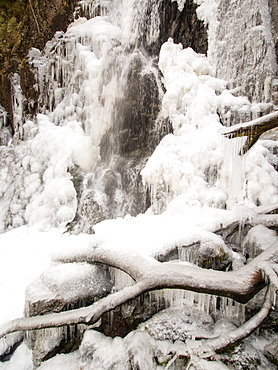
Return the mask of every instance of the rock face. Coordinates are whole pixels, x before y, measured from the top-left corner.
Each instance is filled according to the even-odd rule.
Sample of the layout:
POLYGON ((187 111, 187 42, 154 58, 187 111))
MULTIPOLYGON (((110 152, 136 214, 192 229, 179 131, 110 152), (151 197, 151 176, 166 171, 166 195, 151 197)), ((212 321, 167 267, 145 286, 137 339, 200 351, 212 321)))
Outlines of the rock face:
MULTIPOLYGON (((21 76, 21 87, 27 99, 33 99, 37 97, 34 88, 34 78, 26 63, 25 58, 30 47, 43 48, 47 40, 51 39, 57 30, 64 30, 69 23, 76 1, 74 0, 68 0, 64 1, 60 0, 34 0, 30 1, 26 0, 17 0, 12 2, 4 0, 1 3, 0 34, 0 44, 1 48, 0 63, 0 104, 5 108, 9 115, 9 121, 12 131, 14 131, 13 122, 13 102, 12 97, 13 93, 10 79, 13 73, 19 72, 21 76)), ((36 104, 30 112, 28 104, 27 105, 26 115, 34 113, 36 104)))
POLYGON ((175 1, 164 0, 160 2, 159 14, 160 12, 160 38, 158 44, 153 48, 157 55, 161 46, 169 37, 173 38, 175 43, 181 43, 185 47, 190 47, 197 52, 200 53, 206 54, 208 46, 207 33, 207 29, 202 21, 197 18, 196 9, 197 7, 193 0, 186 0, 183 8, 180 12, 178 8, 178 3, 175 1))
POLYGON ((276 78, 277 72, 277 21, 277 4, 273 1, 269 1, 269 6, 261 1, 251 0, 242 1, 238 0, 235 1, 221 0, 219 6, 217 20, 214 20, 214 26, 217 26, 217 40, 214 44, 210 46, 210 56, 216 68, 218 77, 231 81, 231 87, 241 87, 241 94, 248 96, 251 102, 268 102, 272 100, 277 101, 277 82, 276 78))

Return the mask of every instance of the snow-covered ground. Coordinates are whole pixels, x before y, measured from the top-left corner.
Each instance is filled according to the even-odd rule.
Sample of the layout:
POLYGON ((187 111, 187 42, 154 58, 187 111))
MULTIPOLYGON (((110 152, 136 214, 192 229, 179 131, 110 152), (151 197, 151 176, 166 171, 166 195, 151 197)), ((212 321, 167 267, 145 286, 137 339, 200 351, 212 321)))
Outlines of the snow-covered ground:
MULTIPOLYGON (((174 131, 162 139, 142 171, 142 181, 151 190, 152 205, 148 211, 135 217, 129 216, 103 221, 94 226, 95 235, 70 235, 64 232, 66 224, 73 220, 77 207, 77 195, 68 169, 77 164, 84 171, 92 171, 99 158, 99 145, 102 134, 109 128, 109 120, 104 114, 97 95, 97 90, 101 84, 100 73, 111 48, 116 44, 125 43, 126 34, 122 29, 111 24, 107 18, 99 17, 88 21, 84 18, 76 22, 62 38, 67 46, 67 56, 62 58, 57 47, 57 55, 51 53, 49 44, 44 55, 34 50, 29 54, 32 62, 37 64, 39 72, 56 73, 62 70, 68 81, 68 86, 60 87, 53 85, 52 92, 57 106, 52 113, 44 109, 44 114, 39 114, 34 122, 29 121, 24 128, 24 141, 1 148, 0 173, 0 282, 1 307, 0 312, 0 324, 8 320, 22 316, 24 309, 24 292, 26 287, 51 265, 51 253, 70 253, 77 248, 90 248, 91 243, 107 248, 129 248, 149 258, 183 244, 189 244, 197 240, 216 238, 212 231, 229 222, 250 217, 255 214, 257 205, 266 205, 278 203, 278 174, 268 161, 269 152, 261 140, 242 158, 238 154, 241 141, 224 139, 219 132, 221 125, 218 115, 237 110, 256 111, 257 107, 244 97, 235 97, 226 87, 226 82, 216 78, 207 57, 197 54, 191 48, 184 49, 169 39, 161 48, 159 64, 166 90, 162 103, 162 116, 170 118, 174 131), (55 67, 49 72, 50 59, 56 57, 55 67), (98 119, 104 126, 99 125, 98 119)), ((31 370, 30 356, 24 344, 19 349, 10 363, 0 363, 0 370, 31 370)), ((114 102, 112 83, 117 84, 116 78, 103 93, 103 97, 114 102)), ((203 14, 207 3, 207 11, 216 6, 216 2, 203 0, 201 10, 203 14)), ((60 36, 53 43, 59 45, 60 36)), ((179 1, 179 7, 183 6, 184 1, 179 1)))

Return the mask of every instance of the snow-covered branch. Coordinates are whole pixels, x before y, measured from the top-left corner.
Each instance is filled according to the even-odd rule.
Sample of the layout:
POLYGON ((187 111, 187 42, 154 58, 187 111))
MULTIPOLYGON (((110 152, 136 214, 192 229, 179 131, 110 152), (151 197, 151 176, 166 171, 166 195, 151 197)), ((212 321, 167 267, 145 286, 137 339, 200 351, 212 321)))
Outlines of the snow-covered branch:
POLYGON ((231 127, 221 129, 219 132, 229 139, 237 137, 241 137, 246 136, 247 138, 245 143, 240 152, 240 154, 244 154, 256 143, 262 133, 263 134, 265 132, 278 126, 278 111, 271 113, 258 118, 249 122, 244 123, 231 126, 231 127))
MULTIPOLYGON (((84 261, 92 263, 104 263, 120 269, 126 272, 135 280, 135 284, 101 299, 90 306, 73 310, 39 316, 23 318, 11 321, 0 328, 0 338, 12 332, 24 330, 32 330, 49 327, 57 327, 65 325, 82 323, 93 324, 106 312, 148 291, 166 288, 177 288, 199 292, 229 297, 241 302, 246 302, 250 299, 263 287, 267 284, 264 274, 269 272, 266 266, 278 262, 278 253, 276 245, 273 245, 247 265, 236 271, 225 272, 205 269, 195 266, 169 262, 163 263, 150 259, 145 259, 134 252, 131 257, 127 251, 115 251, 107 249, 93 248, 87 253, 82 252, 73 256, 67 256, 56 258, 61 262, 79 262, 84 261)), ((271 282, 275 281, 272 275, 276 273, 271 267, 271 282)))
MULTIPOLYGON (((180 342, 168 345, 168 353, 175 354, 170 362, 171 365, 178 357, 188 357, 197 356, 202 358, 206 358, 213 357, 216 352, 227 348, 244 339, 250 335, 253 331, 257 329, 268 316, 272 308, 271 289, 269 287, 266 293, 264 302, 259 312, 242 325, 228 332, 224 332, 217 337, 199 341, 188 340, 184 343, 180 342)), ((157 345, 160 346, 159 342, 157 345)))
POLYGON ((16 319, 5 324, 0 327, 0 338, 2 338, 8 334, 17 331, 37 330, 37 329, 53 327, 58 327, 66 325, 83 323, 88 324, 96 322, 104 313, 114 308, 143 293, 146 288, 146 284, 143 282, 138 282, 137 284, 127 287, 120 291, 103 298, 100 300, 89 306, 72 310, 40 316, 29 317, 16 319))

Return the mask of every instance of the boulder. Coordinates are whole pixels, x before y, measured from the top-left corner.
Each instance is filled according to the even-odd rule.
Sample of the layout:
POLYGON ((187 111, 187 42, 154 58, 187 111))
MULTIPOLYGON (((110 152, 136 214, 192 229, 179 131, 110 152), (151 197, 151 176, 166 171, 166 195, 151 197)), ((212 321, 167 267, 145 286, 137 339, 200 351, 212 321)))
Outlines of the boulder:
POLYGON ((247 234, 242 243, 242 250, 244 255, 248 258, 252 259, 260 254, 274 243, 278 241, 277 235, 275 231, 270 229, 263 225, 257 225, 252 227, 247 234))
POLYGON ((192 339, 199 338, 207 338, 212 337, 212 331, 213 320, 210 315, 194 307, 187 305, 183 305, 181 306, 168 308, 159 312, 146 322, 143 326, 151 336, 158 340, 169 340, 174 341, 179 340, 183 341, 188 338, 192 339))
MULTIPOLYGON (((54 266, 45 271, 39 278, 27 287, 26 292, 25 315, 30 316, 41 315, 52 312, 58 312, 88 305, 109 293, 112 288, 112 283, 109 275, 106 269, 101 266, 84 263, 68 263, 54 266)), ((51 328, 28 332, 27 337, 28 346, 32 349, 35 367, 37 366, 44 360, 48 359, 61 351, 72 350, 79 346, 84 330, 84 325, 71 325, 59 328, 51 328)))

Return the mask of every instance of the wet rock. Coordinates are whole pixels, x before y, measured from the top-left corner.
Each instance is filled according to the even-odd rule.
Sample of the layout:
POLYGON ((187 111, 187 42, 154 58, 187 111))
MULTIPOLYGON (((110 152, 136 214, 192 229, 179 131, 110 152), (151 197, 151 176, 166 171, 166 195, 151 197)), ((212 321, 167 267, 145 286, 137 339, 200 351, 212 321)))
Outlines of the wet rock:
POLYGON ((184 2, 184 6, 182 10, 178 10, 178 2, 174 1, 162 0, 159 5, 160 27, 160 36, 156 43, 149 46, 150 51, 153 53, 158 53, 162 44, 167 41, 169 37, 173 38, 175 43, 181 43, 185 47, 192 47, 196 52, 206 54, 208 49, 207 28, 202 21, 197 18, 196 9, 197 7, 193 0, 187 0, 184 2))
POLYGON ((255 348, 249 341, 250 340, 245 340, 244 342, 231 348, 230 350, 227 350, 223 353, 219 354, 218 358, 226 365, 227 365, 229 369, 242 370, 255 370, 263 368, 270 370, 275 370, 276 367, 269 362, 258 349, 255 348))
POLYGON ((219 240, 207 239, 202 239, 199 247, 195 254, 195 260, 199 267, 210 268, 220 270, 229 264, 232 260, 232 253, 222 240, 219 237, 219 240))

